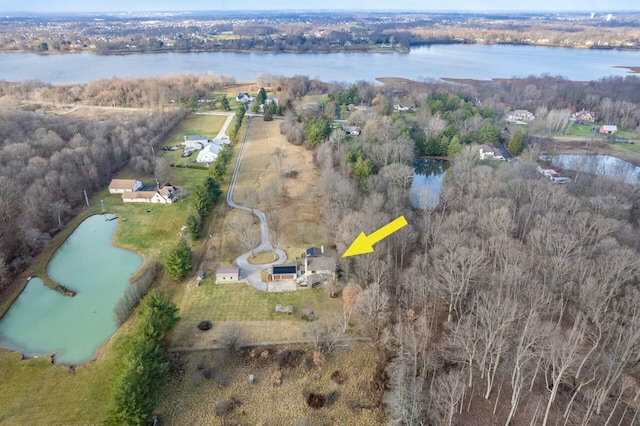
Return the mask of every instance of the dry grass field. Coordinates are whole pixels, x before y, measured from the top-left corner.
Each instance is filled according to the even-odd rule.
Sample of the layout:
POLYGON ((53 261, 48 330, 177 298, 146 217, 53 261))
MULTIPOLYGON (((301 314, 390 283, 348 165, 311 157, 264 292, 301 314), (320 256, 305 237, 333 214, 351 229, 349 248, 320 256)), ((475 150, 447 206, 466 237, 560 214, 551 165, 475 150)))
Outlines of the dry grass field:
POLYGON ((323 209, 316 196, 315 187, 319 174, 314 164, 312 151, 304 147, 289 144, 279 131, 280 121, 266 122, 258 118, 252 120, 234 195, 234 202, 253 204, 268 215, 276 216, 278 230, 274 229, 273 223, 269 223, 272 242, 280 241, 279 246, 285 250, 289 258, 299 257, 308 246, 313 245, 318 246, 324 243, 319 238, 318 227, 323 209))
POLYGON ((385 423, 384 414, 378 404, 379 393, 374 378, 376 374, 377 352, 369 343, 358 343, 351 347, 341 347, 327 357, 326 362, 319 366, 314 365, 312 352, 305 346, 256 347, 253 351, 253 359, 249 348, 239 353, 230 354, 223 351, 200 352, 171 354, 174 374, 168 385, 171 391, 164 394, 156 411, 164 425, 278 425, 306 424, 321 425, 376 425, 385 423), (325 397, 325 407, 312 408, 307 405, 307 397, 310 392, 325 397), (281 372, 281 385, 273 385, 273 374, 281 372), (254 374, 255 380, 251 385, 248 379, 250 374, 254 374))
MULTIPOLYGON (((194 352, 171 352, 173 377, 161 397, 157 412, 163 424, 172 425, 195 424, 288 425, 305 420, 313 424, 371 425, 384 423, 384 413, 379 404, 380 393, 375 381, 378 354, 374 347, 364 343, 341 347, 329 355, 325 363, 319 366, 313 363, 312 345, 295 345, 257 346, 252 353, 249 347, 234 355, 219 349, 204 349, 222 344, 225 325, 234 321, 241 330, 241 342, 252 344, 310 339, 312 325, 335 323, 342 312, 342 300, 329 298, 323 289, 309 289, 286 293, 265 293, 245 284, 214 285, 214 272, 217 267, 229 265, 243 250, 238 242, 237 224, 242 222, 254 233, 258 232, 249 214, 219 204, 215 210, 202 262, 195 267, 208 271, 209 275, 198 287, 193 280, 177 289, 174 300, 180 309, 181 321, 171 333, 171 348, 202 348, 194 352), (309 392, 327 398, 327 405, 318 409, 309 407, 305 399, 309 392), (294 306, 294 314, 275 313, 275 304, 294 306), (212 330, 200 331, 196 326, 203 320, 212 321, 212 330), (278 371, 283 375, 280 386, 272 385, 272 375, 278 371), (315 321, 311 323, 301 318, 302 313, 314 311, 315 321), (294 354, 289 366, 283 366, 284 353, 294 354), (255 375, 255 384, 248 384, 249 374, 255 375)), ((315 185, 318 175, 313 162, 312 152, 303 147, 291 145, 279 134, 279 122, 265 122, 257 117, 252 121, 236 184, 235 201, 253 206, 276 218, 276 225, 281 235, 274 237, 273 219, 270 224, 270 234, 291 258, 299 257, 306 247, 322 245, 317 231, 322 209, 315 197, 315 185), (284 176, 291 170, 297 171, 296 178, 284 176)), ((350 323, 345 337, 357 336, 357 324, 350 323)))

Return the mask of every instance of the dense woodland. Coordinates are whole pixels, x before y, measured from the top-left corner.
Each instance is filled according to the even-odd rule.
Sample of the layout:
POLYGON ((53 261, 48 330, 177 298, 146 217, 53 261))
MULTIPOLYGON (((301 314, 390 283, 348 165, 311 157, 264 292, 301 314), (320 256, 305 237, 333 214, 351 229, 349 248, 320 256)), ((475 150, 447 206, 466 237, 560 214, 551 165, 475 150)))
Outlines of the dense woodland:
MULTIPOLYGON (((611 78, 589 83, 546 77, 459 84, 425 82, 412 86, 376 86, 363 82, 345 88, 299 77, 263 76, 260 84, 273 89, 286 109, 280 128, 290 141, 313 149, 320 176, 316 188, 323 207, 321 229, 325 240, 342 253, 360 231, 370 232, 404 214, 410 225, 377 245, 374 253, 345 260, 340 263, 344 300, 379 348, 380 358, 376 382, 391 424, 635 424, 640 401, 640 337, 639 244, 640 196, 639 187, 585 174, 568 186, 553 185, 538 174, 525 158, 514 164, 480 162, 470 144, 509 142, 516 133, 501 120, 508 110, 526 108, 539 114, 530 131, 549 130, 569 113, 585 108, 596 112, 601 119, 635 132, 639 128, 640 78, 611 78), (433 148, 453 158, 437 208, 412 208, 408 195, 416 154, 433 154, 433 148), (363 130, 359 136, 347 136, 330 122, 339 115, 363 130), (415 108, 409 113, 394 112, 393 105, 400 103, 415 108)), ((35 82, 0 85, 0 268, 6 283, 83 204, 83 189, 91 193, 105 187, 113 173, 130 162, 142 172, 154 174, 153 150, 183 116, 183 109, 169 108, 172 99, 206 96, 226 83, 212 76, 149 80, 105 80, 84 85, 54 87, 35 82), (113 106, 157 107, 156 113, 132 116, 128 122, 90 121, 41 113, 44 102, 82 102, 113 106)))
MULTIPOLYGON (((403 214, 411 224, 375 247, 375 253, 344 260, 339 268, 346 281, 345 299, 380 348, 381 402, 387 407, 390 424, 635 424, 639 401, 640 299, 639 223, 640 191, 632 186, 606 178, 583 175, 570 186, 553 185, 536 173, 534 164, 481 163, 475 151, 462 145, 447 176, 439 204, 436 208, 412 209, 406 192, 411 180, 414 157, 435 127, 438 139, 458 120, 449 137, 467 141, 461 130, 476 122, 478 135, 508 109, 529 107, 570 110, 585 107, 606 115, 604 106, 613 103, 637 105, 638 81, 635 77, 584 84, 546 77, 465 87, 436 85, 420 94, 414 94, 415 115, 392 114, 387 107, 400 93, 383 89, 368 104, 375 107, 352 112, 348 123, 362 125, 362 135, 348 138, 335 131, 318 145, 310 136, 308 123, 318 117, 304 119, 290 112, 281 126, 292 142, 315 146, 317 163, 322 173, 316 189, 324 204, 322 228, 326 239, 334 242, 338 252, 343 252, 361 231, 368 234, 403 214), (623 85, 629 92, 615 101, 610 97, 614 85, 623 85)), ((611 120, 630 119, 626 113, 613 107, 608 113, 611 120)), ((333 95, 333 99, 350 96, 348 91, 333 95)), ((502 139, 510 129, 500 129, 502 139)))

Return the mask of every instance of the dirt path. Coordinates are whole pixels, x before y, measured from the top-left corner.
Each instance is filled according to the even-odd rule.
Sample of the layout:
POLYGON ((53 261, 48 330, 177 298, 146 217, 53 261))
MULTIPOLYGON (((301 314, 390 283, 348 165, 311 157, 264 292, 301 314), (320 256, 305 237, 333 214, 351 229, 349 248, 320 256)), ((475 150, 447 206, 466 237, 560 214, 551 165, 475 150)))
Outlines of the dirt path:
MULTIPOLYGON (((257 342, 240 345, 241 348, 251 347, 272 346, 295 344, 304 344, 313 343, 314 339, 303 339, 299 340, 288 340, 268 342, 257 342)), ((226 349, 225 345, 210 345, 212 346, 196 347, 173 347, 168 349, 168 352, 191 352, 226 349)), ((337 342, 342 343, 347 343, 365 341, 371 341, 370 337, 347 337, 338 339, 337 342)))

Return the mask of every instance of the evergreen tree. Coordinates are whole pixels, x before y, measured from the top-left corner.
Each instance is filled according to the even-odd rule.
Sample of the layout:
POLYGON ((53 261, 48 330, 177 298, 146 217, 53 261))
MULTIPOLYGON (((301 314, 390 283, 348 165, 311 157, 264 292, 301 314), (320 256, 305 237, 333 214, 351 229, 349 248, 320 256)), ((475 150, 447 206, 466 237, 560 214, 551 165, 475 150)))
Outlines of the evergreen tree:
POLYGON ((267 99, 267 95, 265 89, 262 87, 261 87, 256 97, 256 101, 258 105, 260 105, 264 104, 266 99, 267 99))
POLYGON ((200 238, 200 222, 198 216, 194 215, 187 216, 186 227, 186 232, 192 240, 196 240, 200 238))
POLYGON ((209 176, 205 180, 205 186, 208 199, 208 204, 207 208, 216 203, 222 192, 218 183, 216 180, 209 176))
POLYGON ((329 121, 324 117, 313 117, 305 122, 304 127, 308 144, 312 148, 318 145, 321 141, 325 139, 330 135, 331 131, 331 127, 329 121))
POLYGON ((519 156, 523 152, 525 144, 525 139, 524 132, 520 128, 515 134, 509 143, 507 148, 509 152, 512 156, 519 156))
POLYGON ((353 169, 353 173, 356 178, 360 183, 364 183, 369 176, 370 176, 372 172, 372 168, 371 163, 368 159, 363 159, 362 157, 358 157, 358 158, 354 165, 353 169))
POLYGON ((191 251, 186 239, 182 237, 174 247, 172 247, 166 256, 165 263, 165 270, 169 276, 176 280, 181 278, 193 269, 192 259, 191 251))
POLYGON ((449 144, 447 154, 449 157, 453 157, 461 153, 463 148, 462 144, 460 142, 459 138, 456 134, 451 140, 449 144))
POLYGON ((116 379, 112 388, 112 401, 108 412, 107 423, 115 425, 143 425, 148 423, 157 404, 157 397, 162 387, 167 381, 169 377, 169 366, 163 350, 166 333, 180 321, 177 315, 178 308, 163 293, 156 289, 150 292, 141 302, 137 310, 138 321, 135 328, 122 346, 122 360, 118 370, 120 374, 116 379))
POLYGON ((210 197, 207 191, 207 186, 203 183, 199 183, 201 184, 196 185, 191 194, 191 204, 194 209, 200 217, 204 217, 206 214, 210 205, 210 197))
POLYGON ((479 142, 482 144, 493 145, 497 145, 500 140, 500 132, 498 128, 495 124, 487 124, 480 130, 479 137, 479 142))
POLYGON ((221 105, 221 107, 224 111, 228 111, 231 109, 226 95, 223 95, 220 101, 221 105))

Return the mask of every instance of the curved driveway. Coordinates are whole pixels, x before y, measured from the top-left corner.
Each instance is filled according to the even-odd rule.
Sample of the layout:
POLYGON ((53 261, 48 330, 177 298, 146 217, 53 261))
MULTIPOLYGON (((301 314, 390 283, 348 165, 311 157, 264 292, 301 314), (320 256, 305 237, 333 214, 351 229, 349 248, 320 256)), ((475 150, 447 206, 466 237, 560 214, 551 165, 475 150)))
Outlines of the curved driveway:
POLYGON ((266 217, 262 211, 237 204, 233 200, 233 193, 247 139, 253 116, 249 116, 246 128, 240 148, 238 156, 233 172, 226 199, 228 206, 249 212, 256 215, 260 222, 261 243, 254 250, 246 252, 233 261, 240 268, 240 277, 259 290, 268 291, 268 283, 261 281, 261 270, 271 266, 281 264, 285 262, 287 258, 285 252, 279 249, 274 249, 269 239, 268 229, 266 217), (272 251, 277 254, 278 260, 269 264, 252 265, 247 261, 252 254, 251 252, 272 251))

